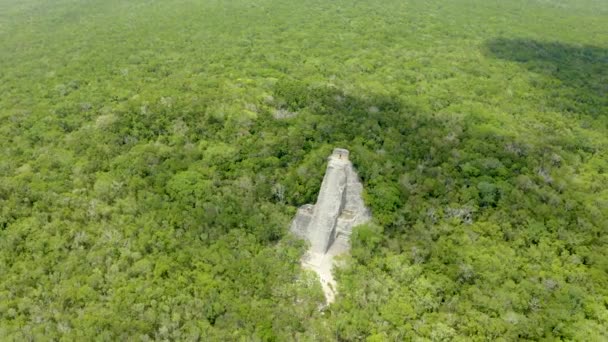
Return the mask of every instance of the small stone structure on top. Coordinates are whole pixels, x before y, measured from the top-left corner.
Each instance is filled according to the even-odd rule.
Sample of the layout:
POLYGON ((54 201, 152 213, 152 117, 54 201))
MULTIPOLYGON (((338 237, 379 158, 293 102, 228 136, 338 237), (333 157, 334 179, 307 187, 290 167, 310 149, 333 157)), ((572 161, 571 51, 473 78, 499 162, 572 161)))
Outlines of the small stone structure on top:
POLYGON ((368 222, 371 217, 369 209, 365 207, 362 197, 363 187, 349 158, 349 151, 341 148, 336 148, 328 159, 328 166, 321 187, 316 204, 307 204, 299 208, 289 230, 310 242, 310 249, 304 256, 302 262, 304 267, 315 271, 319 276, 328 304, 333 301, 336 293, 334 280, 331 272, 334 257, 350 250, 350 237, 353 227, 368 222))

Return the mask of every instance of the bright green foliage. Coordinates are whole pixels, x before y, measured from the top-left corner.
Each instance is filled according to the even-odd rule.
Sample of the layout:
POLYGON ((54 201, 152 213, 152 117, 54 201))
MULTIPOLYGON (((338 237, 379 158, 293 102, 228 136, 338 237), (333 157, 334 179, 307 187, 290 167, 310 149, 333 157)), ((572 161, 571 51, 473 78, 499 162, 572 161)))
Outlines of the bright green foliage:
POLYGON ((153 340, 254 341, 551 340, 608 341, 608 6, 604 0, 529 0, 245 1, 0 0, 0 340, 153 340), (297 205, 314 202, 332 147, 348 148, 365 185, 365 197, 375 221, 354 231, 352 255, 337 272, 340 293, 335 303, 323 310, 320 284, 298 264, 305 244, 286 233, 297 205))

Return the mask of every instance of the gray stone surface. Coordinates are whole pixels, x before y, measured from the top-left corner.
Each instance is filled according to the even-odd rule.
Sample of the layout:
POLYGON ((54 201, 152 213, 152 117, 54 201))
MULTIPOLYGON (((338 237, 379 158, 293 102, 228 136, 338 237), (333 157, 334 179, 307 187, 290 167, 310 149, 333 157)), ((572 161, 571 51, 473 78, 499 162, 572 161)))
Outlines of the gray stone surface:
POLYGON ((344 149, 336 148, 328 159, 328 165, 315 206, 308 204, 299 208, 289 230, 310 242, 310 249, 304 256, 302 262, 304 267, 313 270, 318 274, 328 303, 333 301, 336 293, 335 282, 331 272, 334 262, 334 257, 350 250, 350 237, 353 227, 367 222, 371 217, 369 210, 365 207, 362 197, 363 187, 353 166, 349 159, 349 151, 344 149))

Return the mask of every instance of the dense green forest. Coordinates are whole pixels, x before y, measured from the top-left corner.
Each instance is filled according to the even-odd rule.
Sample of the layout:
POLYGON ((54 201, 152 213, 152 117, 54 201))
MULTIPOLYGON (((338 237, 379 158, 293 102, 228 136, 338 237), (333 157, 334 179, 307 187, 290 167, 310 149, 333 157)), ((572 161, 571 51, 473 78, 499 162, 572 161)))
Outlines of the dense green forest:
POLYGON ((473 341, 544 340, 607 341, 608 333, 608 3, 604 0, 301 0, 131 0, 0 0, 0 341, 142 341, 155 340, 218 341, 473 341), (287 232, 297 206, 315 201, 329 154, 334 147, 348 148, 365 186, 365 197, 375 221, 354 231, 352 254, 336 272, 339 295, 334 303, 323 309, 324 296, 314 274, 301 269, 299 261, 307 246, 287 232))

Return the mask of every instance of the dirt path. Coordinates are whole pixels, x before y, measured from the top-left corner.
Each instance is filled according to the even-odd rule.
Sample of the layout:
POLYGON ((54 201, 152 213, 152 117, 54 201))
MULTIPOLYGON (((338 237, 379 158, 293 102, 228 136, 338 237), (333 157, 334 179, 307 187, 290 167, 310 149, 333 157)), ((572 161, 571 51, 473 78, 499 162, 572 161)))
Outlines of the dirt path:
POLYGON ((336 283, 332 274, 333 260, 333 255, 311 252, 309 252, 303 257, 302 264, 304 268, 312 270, 318 275, 328 304, 332 303, 335 299, 336 293, 336 283))

